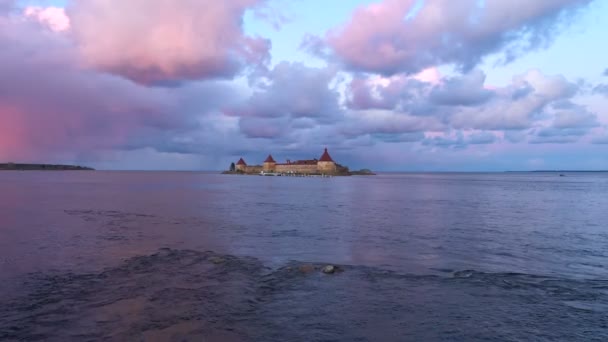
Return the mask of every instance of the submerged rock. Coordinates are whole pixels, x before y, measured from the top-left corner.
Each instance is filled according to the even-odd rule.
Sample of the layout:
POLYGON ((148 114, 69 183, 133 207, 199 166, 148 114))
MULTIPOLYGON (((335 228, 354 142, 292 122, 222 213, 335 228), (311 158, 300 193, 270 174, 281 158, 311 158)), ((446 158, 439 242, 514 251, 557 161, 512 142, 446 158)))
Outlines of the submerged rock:
POLYGON ((332 265, 328 265, 324 267, 323 266, 322 272, 326 274, 332 274, 336 271, 336 267, 332 265))
POLYGON ((214 264, 220 264, 225 262, 225 259, 224 259, 220 257, 215 256, 210 258, 209 257, 209 261, 213 263, 214 264))
POLYGON ((299 266, 298 270, 302 273, 309 273, 314 272, 315 269, 314 266, 309 264, 307 264, 299 266))

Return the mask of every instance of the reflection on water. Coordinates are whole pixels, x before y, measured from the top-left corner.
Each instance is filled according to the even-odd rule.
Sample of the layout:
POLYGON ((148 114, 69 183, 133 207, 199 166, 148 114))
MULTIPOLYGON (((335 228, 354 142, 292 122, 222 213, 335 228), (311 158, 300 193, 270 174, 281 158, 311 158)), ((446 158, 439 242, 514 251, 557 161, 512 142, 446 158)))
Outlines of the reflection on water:
POLYGON ((551 174, 413 174, 370 177, 318 178, 245 177, 195 173, 129 172, 2 172, 0 180, 0 339, 31 340, 200 340, 237 341, 260 340, 466 340, 605 340, 608 336, 608 274, 605 263, 608 252, 608 176, 604 174, 568 174, 566 178, 551 174), (344 272, 327 276, 318 271, 323 263, 340 264, 344 272), (307 274, 299 271, 300 264, 313 263, 318 269, 307 274))

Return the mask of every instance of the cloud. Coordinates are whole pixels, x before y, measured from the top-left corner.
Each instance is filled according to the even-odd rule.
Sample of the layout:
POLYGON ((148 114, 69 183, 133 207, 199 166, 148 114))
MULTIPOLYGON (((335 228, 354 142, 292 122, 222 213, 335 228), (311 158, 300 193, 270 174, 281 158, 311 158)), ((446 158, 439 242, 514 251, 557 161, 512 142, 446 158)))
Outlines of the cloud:
POLYGON ((409 133, 388 134, 378 133, 370 135, 373 141, 380 141, 388 143, 405 143, 420 142, 425 139, 425 134, 422 132, 413 132, 409 133))
POLYGON ((329 68, 318 68, 308 67, 300 63, 294 63, 282 62, 275 66, 266 76, 259 80, 256 88, 248 100, 233 108, 227 108, 225 112, 229 115, 241 117, 265 117, 269 118, 288 117, 292 119, 305 118, 310 118, 319 123, 332 123, 339 119, 342 113, 339 103, 339 93, 331 87, 331 83, 335 76, 335 71, 329 68))
MULTIPOLYGON (((242 155, 253 162, 261 161, 269 151, 278 158, 314 158, 327 145, 340 163, 368 167, 367 161, 380 161, 393 168, 431 165, 439 169, 457 165, 472 169, 475 161, 495 159, 499 165, 502 151, 510 151, 509 158, 530 159, 529 150, 542 152, 580 146, 600 151, 605 140, 605 118, 595 113, 596 103, 578 104, 586 88, 561 76, 551 76, 532 69, 503 84, 486 85, 486 74, 478 68, 441 75, 437 64, 388 75, 340 71, 340 63, 318 68, 295 62, 281 62, 267 69, 269 42, 243 33, 242 22, 244 12, 257 9, 262 0, 242 0, 209 4, 205 8, 215 14, 203 25, 199 21, 212 15, 203 12, 201 2, 160 0, 123 3, 94 0, 72 2, 66 13, 56 8, 14 6, 14 1, 0 0, 0 75, 0 161, 78 162, 112 168, 165 167, 164 162, 177 163, 170 168, 223 168, 242 155), (184 38, 153 40, 148 32, 157 32, 184 38), (90 21, 96 14, 87 12, 98 7, 100 20, 90 21), (544 144, 581 142, 577 144, 556 147, 544 144), (245 44, 259 41, 259 51, 245 44), (406 156, 407 162, 395 161, 396 155, 406 156)), ((405 22, 418 20, 410 14, 405 22)), ((434 7, 440 1, 426 1, 434 7)), ((414 57, 425 55, 414 50, 414 57)), ((454 6, 444 1, 442 6, 454 6)))
POLYGON ((577 142, 580 138, 577 136, 565 136, 559 135, 557 136, 541 137, 537 137, 533 138, 528 142, 531 144, 568 144, 577 142))
POLYGON ((434 79, 429 82, 423 81, 424 78, 418 75, 410 76, 401 74, 389 77, 375 76, 369 76, 365 77, 355 76, 346 89, 346 105, 349 109, 356 110, 365 110, 374 109, 393 110, 417 116, 427 116, 436 114, 439 109, 436 104, 430 101, 431 91, 443 80, 439 79, 434 79))
POLYGON ((559 137, 570 136, 579 137, 585 135, 588 131, 584 129, 578 128, 568 128, 564 129, 550 128, 543 128, 537 132, 537 137, 559 137))
POLYGON ((396 107, 399 94, 391 94, 390 88, 386 86, 376 85, 371 84, 368 79, 354 77, 349 84, 347 106, 352 109, 359 110, 372 109, 392 109, 396 107))
MULTIPOLYGON (((491 91, 484 86, 485 74, 481 71, 475 70, 466 74, 441 79, 435 84, 419 81, 414 77, 409 77, 402 74, 389 77, 371 76, 353 78, 346 90, 346 106, 353 110, 368 110, 373 109, 392 110, 416 116, 432 116, 446 125, 455 129, 508 130, 530 128, 534 122, 550 114, 546 111, 572 98, 578 92, 578 86, 561 76, 547 76, 536 70, 531 70, 521 75, 514 77, 511 83, 502 87, 493 87, 491 91)), ((566 124, 566 120, 590 120, 593 115, 578 105, 571 103, 569 108, 563 108, 557 124, 566 124)))
POLYGON ((527 137, 527 132, 522 130, 509 130, 504 132, 504 136, 505 140, 511 143, 520 143, 525 141, 527 137))
POLYGON ((262 0, 241 0, 209 1, 187 0, 177 2, 172 0, 138 0, 120 1, 90 0, 71 2, 67 10, 71 23, 73 36, 87 65, 97 69, 122 76, 139 83, 148 84, 160 84, 190 80, 233 77, 246 67, 256 68, 263 67, 269 60, 270 41, 261 38, 248 36, 243 32, 242 18, 246 10, 259 4, 262 0))
POLYGON ((222 135, 238 125, 227 121, 228 130, 223 128, 221 118, 208 119, 209 114, 240 99, 240 94, 234 86, 228 86, 220 82, 193 82, 181 88, 151 88, 105 73, 80 68, 77 48, 67 35, 48 31, 35 22, 16 17, 0 17, 3 30, 0 34, 0 75, 0 161, 31 161, 94 160, 107 157, 107 152, 123 150, 135 150, 147 148, 165 152, 202 152, 208 146, 215 146, 214 141, 222 141, 222 135))
POLYGON ((254 11, 255 17, 267 23, 272 26, 276 30, 278 31, 286 24, 291 22, 295 19, 286 14, 285 11, 280 10, 273 6, 269 6, 267 2, 259 6, 257 6, 254 11))
POLYGON ((515 77, 511 85, 495 90, 496 96, 489 102, 480 106, 463 108, 452 115, 449 120, 454 128, 463 129, 485 129, 489 130, 512 129, 523 129, 531 127, 532 123, 540 118, 547 106, 554 102, 571 98, 577 91, 576 85, 569 82, 562 76, 546 76, 536 70, 532 70, 524 74, 515 77))
POLYGON ((608 77, 608 67, 603 73, 602 75, 608 77))
POLYGON ((20 60, 0 56, 0 72, 3 76, 0 87, 0 160, 52 160, 56 158, 70 158, 83 153, 92 154, 99 150, 112 148, 125 143, 130 137, 147 128, 153 130, 170 130, 178 127, 180 121, 168 116, 171 105, 163 93, 140 89, 125 81, 107 76, 81 73, 66 66, 41 63, 29 61, 27 56, 17 54, 20 60))
POLYGON ((387 110, 362 110, 360 111, 353 111, 347 114, 346 118, 337 129, 340 134, 346 137, 351 138, 368 134, 382 135, 410 133, 429 131, 439 131, 445 128, 435 117, 419 117, 387 110))
POLYGON ((464 70, 472 69, 486 56, 499 52, 506 62, 516 58, 523 52, 546 47, 557 32, 560 23, 567 22, 575 11, 589 4, 592 0, 545 0, 531 1, 523 0, 505 1, 493 0, 480 2, 476 0, 426 0, 418 12, 411 14, 418 2, 414 0, 386 0, 357 9, 345 26, 329 31, 324 40, 309 37, 305 45, 318 54, 335 57, 351 70, 391 75, 399 73, 415 73, 430 66, 453 64, 464 70))
POLYGON ((67 31, 70 27, 70 21, 65 12, 64 8, 54 7, 46 7, 46 8, 34 6, 27 6, 24 11, 25 16, 32 18, 54 31, 67 31))
POLYGON ((598 84, 593 90, 594 93, 603 95, 608 96, 608 84, 598 84))
POLYGON ((0 0, 0 15, 6 14, 7 13, 14 9, 15 4, 15 0, 0 0))
POLYGON ((477 145, 482 144, 491 144, 497 141, 497 139, 496 135, 490 132, 479 132, 473 134, 469 137, 467 143, 477 145))
POLYGON ((446 131, 437 135, 435 134, 428 135, 426 139, 422 143, 422 145, 444 148, 457 149, 465 149, 470 145, 487 145, 492 144, 498 141, 498 137, 492 132, 487 131, 469 132, 464 132, 460 130, 456 131, 446 131))
POLYGON ((446 79, 442 85, 435 88, 430 94, 432 102, 439 105, 458 106, 470 106, 482 104, 490 99, 494 94, 493 92, 484 88, 485 78, 485 73, 479 70, 475 70, 467 74, 457 77, 446 79))
POLYGON ((555 118, 553 123, 553 127, 562 129, 567 128, 588 128, 600 126, 599 125, 596 115, 590 112, 585 108, 581 106, 578 106, 574 108, 569 110, 562 110, 555 113, 555 118))
POLYGON ((347 100, 346 104, 348 108, 356 110, 379 109, 396 109, 400 107, 403 98, 416 91, 417 86, 423 85, 420 81, 401 76, 397 76, 387 79, 379 77, 370 77, 364 78, 354 77, 351 81, 347 89, 347 100))
POLYGON ((288 119, 284 117, 274 118, 245 117, 240 119, 239 124, 240 130, 247 138, 259 138, 274 139, 286 135, 289 131, 289 123, 288 119))
POLYGON ((454 135, 450 136, 448 135, 434 136, 426 138, 422 143, 422 145, 427 146, 431 146, 443 148, 458 149, 465 149, 467 145, 466 144, 463 133, 461 131, 457 131, 454 135))
POLYGON ((587 134, 589 130, 581 128, 568 128, 562 129, 550 127, 548 128, 543 128, 537 131, 530 141, 530 143, 535 144, 544 144, 549 143, 560 144, 571 143, 579 141, 581 137, 587 134))
POLYGON ((608 134, 604 134, 603 136, 599 136, 592 139, 592 143, 595 144, 601 145, 606 144, 608 144, 608 134))

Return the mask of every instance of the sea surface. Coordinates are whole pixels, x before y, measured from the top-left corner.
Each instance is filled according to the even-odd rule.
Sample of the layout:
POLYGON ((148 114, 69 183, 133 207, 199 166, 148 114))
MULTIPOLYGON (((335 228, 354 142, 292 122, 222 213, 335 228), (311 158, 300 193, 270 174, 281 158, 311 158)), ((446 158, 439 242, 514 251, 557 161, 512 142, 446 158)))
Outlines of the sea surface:
POLYGON ((608 341, 608 173, 489 173, 382 174, 375 176, 318 178, 238 176, 191 172, 24 172, 0 171, 0 341, 475 341, 608 341), (336 265, 334 274, 323 274, 323 266, 336 265))

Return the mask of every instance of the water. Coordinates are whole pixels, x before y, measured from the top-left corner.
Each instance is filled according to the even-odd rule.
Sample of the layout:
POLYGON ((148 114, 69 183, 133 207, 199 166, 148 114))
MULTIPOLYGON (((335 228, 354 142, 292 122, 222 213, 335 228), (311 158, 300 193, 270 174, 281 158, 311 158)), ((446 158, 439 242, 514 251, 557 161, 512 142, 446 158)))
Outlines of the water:
POLYGON ((386 174, 373 177, 312 178, 233 176, 199 173, 161 172, 0 172, 0 340, 288 341, 415 341, 426 340, 555 341, 605 341, 608 337, 608 173, 567 173, 565 178, 551 173, 467 174, 386 174), (339 272, 327 276, 319 270, 328 263, 339 266, 339 272))

